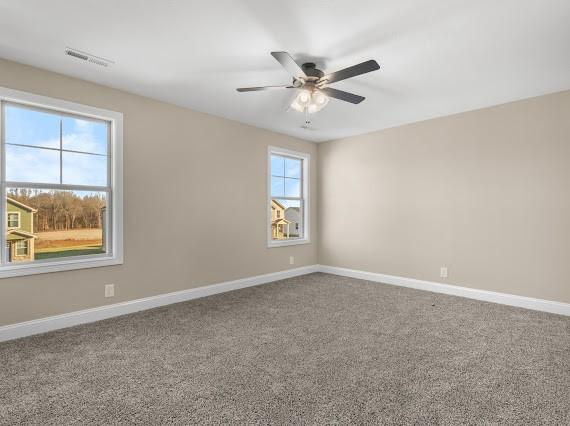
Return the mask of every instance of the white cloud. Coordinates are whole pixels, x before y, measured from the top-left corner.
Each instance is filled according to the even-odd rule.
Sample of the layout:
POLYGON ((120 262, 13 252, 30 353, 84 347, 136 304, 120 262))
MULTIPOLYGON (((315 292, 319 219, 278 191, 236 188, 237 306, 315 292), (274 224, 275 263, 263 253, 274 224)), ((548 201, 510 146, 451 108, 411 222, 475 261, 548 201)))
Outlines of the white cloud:
MULTIPOLYGON (((18 108, 11 108, 7 119, 10 124, 8 134, 10 143, 56 148, 60 147, 60 138, 59 131, 61 123, 63 128, 62 142, 64 150, 79 151, 103 155, 91 155, 63 152, 63 168, 62 173, 63 183, 82 185, 106 185, 107 175, 107 127, 105 123, 79 119, 44 113, 18 108)), ((45 183, 60 183, 60 151, 11 145, 6 145, 6 178, 10 181, 45 183)))
POLYGON ((78 119, 74 119, 73 122, 74 122, 75 130, 81 132, 90 132, 93 128, 95 123, 90 121, 78 119))
MULTIPOLYGON (((6 178, 10 181, 46 183, 60 183, 60 151, 14 146, 6 146, 6 178)), ((107 182, 107 156, 72 153, 63 151, 63 183, 81 185, 92 185, 105 186, 107 182)))
POLYGON ((31 148, 15 146, 6 146, 6 179, 10 181, 53 183, 59 183, 59 152, 57 151, 35 148, 31 148))
POLYGON ((63 152, 63 184, 106 186, 107 182, 107 156, 100 156, 63 152))
POLYGON ((72 121, 64 121, 63 148, 65 149, 92 153, 105 154, 107 153, 107 129, 105 124, 92 122, 84 120, 75 119, 72 121), (66 129, 66 123, 69 127, 73 127, 71 131, 66 129), (73 126, 69 126, 72 122, 73 126))

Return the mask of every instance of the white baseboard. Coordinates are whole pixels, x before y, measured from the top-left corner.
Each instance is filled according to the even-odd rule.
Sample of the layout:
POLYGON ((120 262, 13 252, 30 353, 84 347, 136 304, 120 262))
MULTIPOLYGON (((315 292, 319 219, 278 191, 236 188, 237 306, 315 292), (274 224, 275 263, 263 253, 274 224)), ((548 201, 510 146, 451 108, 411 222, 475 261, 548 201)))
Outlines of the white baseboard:
POLYGON ((355 278, 387 284, 440 293, 468 298, 540 311, 563 315, 570 316, 570 304, 509 294, 433 282, 415 279, 350 269, 323 265, 318 265, 318 271, 331 274, 355 278))
POLYGON ((78 311, 0 327, 0 342, 42 333, 123 315, 162 306, 267 283, 315 272, 320 272, 428 291, 452 295, 546 312, 570 316, 570 304, 502 293, 457 286, 415 279, 324 265, 312 265, 293 269, 251 277, 170 293, 78 311))
POLYGON ((88 309, 0 327, 0 342, 78 325, 149 309, 217 294, 276 281, 306 274, 317 272, 317 264, 283 271, 261 275, 170 293, 88 309))

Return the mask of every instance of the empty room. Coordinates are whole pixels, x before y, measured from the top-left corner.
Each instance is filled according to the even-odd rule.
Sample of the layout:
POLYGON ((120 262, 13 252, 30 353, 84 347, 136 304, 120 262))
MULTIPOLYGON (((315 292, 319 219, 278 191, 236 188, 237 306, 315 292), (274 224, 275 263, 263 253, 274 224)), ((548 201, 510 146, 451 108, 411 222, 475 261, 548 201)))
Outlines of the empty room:
POLYGON ((280 425, 570 425, 570 2, 566 0, 286 0, 167 0, 0 0, 0 315, 0 425, 191 425, 195 424, 280 425))

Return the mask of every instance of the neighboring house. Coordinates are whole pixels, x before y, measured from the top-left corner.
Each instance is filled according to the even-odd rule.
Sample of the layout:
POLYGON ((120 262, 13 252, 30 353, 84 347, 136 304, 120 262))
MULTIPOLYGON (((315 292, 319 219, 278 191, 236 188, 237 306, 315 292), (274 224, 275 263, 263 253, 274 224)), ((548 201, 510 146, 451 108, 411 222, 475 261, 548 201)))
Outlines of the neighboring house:
POLYGON ((289 238, 293 229, 290 222, 285 218, 285 207, 281 204, 275 200, 272 200, 271 205, 271 221, 272 239, 280 239, 289 238))
POLYGON ((6 258, 11 262, 28 261, 34 259, 35 248, 34 241, 35 237, 33 233, 34 214, 38 210, 12 199, 7 197, 7 225, 6 248, 6 258))
POLYGON ((290 237, 299 237, 300 227, 300 211, 299 207, 289 207, 285 209, 285 219, 290 222, 290 237))

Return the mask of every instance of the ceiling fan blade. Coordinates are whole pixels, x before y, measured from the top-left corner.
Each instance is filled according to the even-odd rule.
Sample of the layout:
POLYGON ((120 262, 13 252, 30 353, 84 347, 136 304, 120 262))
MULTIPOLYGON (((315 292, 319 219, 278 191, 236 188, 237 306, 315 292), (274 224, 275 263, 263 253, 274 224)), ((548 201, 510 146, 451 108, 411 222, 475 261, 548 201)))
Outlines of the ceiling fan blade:
POLYGON ((239 92, 261 91, 277 89, 283 89, 296 88, 293 86, 288 86, 283 85, 285 86, 271 86, 255 87, 241 88, 235 89, 239 92))
POLYGON ((354 104, 358 104, 366 98, 352 93, 336 89, 328 87, 319 89, 321 92, 330 97, 334 98, 354 104))
POLYGON ((326 75, 319 79, 319 83, 324 83, 328 84, 343 80, 374 71, 380 69, 379 64, 374 60, 370 60, 361 63, 326 75))
POLYGON ((293 60, 289 53, 285 52, 271 52, 271 54, 287 71, 290 75, 296 79, 306 79, 307 76, 300 66, 293 60))

